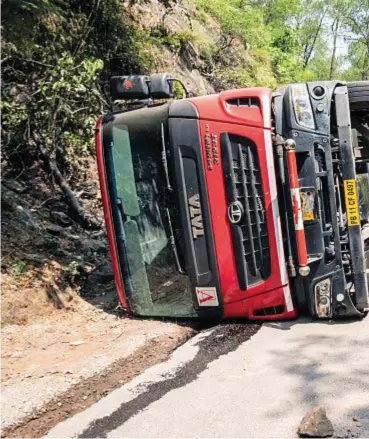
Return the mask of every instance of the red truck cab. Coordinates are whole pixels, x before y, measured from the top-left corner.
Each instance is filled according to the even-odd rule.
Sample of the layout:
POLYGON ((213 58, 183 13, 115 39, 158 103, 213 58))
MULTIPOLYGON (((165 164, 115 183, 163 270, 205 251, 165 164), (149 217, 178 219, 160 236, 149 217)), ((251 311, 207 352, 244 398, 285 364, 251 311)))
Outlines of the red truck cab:
MULTIPOLYGON (((305 281, 314 286, 316 270, 323 270, 318 282, 330 277, 331 262, 307 253, 311 247, 305 241, 304 222, 308 226, 319 221, 322 239, 329 234, 322 227, 318 188, 310 188, 309 193, 316 193, 314 214, 305 207, 299 192, 299 177, 304 178, 299 159, 285 151, 278 169, 277 142, 286 131, 286 121, 281 125, 281 116, 273 114, 281 103, 281 97, 289 102, 285 92, 274 94, 267 88, 250 88, 222 92, 218 94, 147 105, 147 103, 107 114, 98 120, 96 132, 97 159, 110 249, 119 299, 126 310, 137 315, 174 317, 221 318, 244 317, 254 320, 290 319, 296 317, 299 306, 316 316, 332 317, 334 299, 324 308, 324 296, 312 304, 295 294, 296 286, 305 289, 305 297, 312 295, 305 281), (288 177, 295 171, 296 191, 292 190, 293 178, 281 178, 285 171, 288 177), (301 263, 305 251, 306 261, 301 263), (299 194, 294 201, 293 193, 299 194)), ((145 77, 121 77, 113 83, 134 99, 147 99, 150 81, 145 77)), ((165 78, 161 90, 153 80, 150 93, 155 98, 162 98, 169 94, 165 78)), ((357 310, 352 303, 345 306, 349 315, 362 315, 365 309, 357 310)), ((339 266, 333 276, 345 273, 339 266)))

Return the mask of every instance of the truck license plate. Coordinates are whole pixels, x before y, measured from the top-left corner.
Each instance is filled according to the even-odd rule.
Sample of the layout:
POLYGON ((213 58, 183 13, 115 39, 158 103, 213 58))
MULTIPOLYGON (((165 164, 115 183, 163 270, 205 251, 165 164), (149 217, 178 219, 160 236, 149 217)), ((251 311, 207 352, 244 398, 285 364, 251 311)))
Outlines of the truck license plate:
POLYGON ((301 188, 300 191, 301 198, 302 202, 302 206, 303 220, 305 222, 314 221, 315 217, 315 190, 311 188, 301 188))
POLYGON ((347 220, 348 226, 356 226, 360 225, 360 218, 359 213, 357 193, 356 180, 354 179, 350 179, 348 180, 344 180, 344 187, 346 207, 347 220))

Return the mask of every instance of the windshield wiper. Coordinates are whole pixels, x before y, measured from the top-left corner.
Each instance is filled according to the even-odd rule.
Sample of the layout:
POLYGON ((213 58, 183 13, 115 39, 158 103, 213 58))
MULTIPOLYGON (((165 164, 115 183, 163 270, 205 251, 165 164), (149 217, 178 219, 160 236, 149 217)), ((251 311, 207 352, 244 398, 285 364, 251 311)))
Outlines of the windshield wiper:
POLYGON ((167 159, 166 149, 164 133, 164 126, 162 122, 161 127, 161 132, 162 152, 162 160, 165 176, 166 182, 166 186, 167 190, 172 191, 172 187, 170 183, 169 176, 168 166, 167 159))
POLYGON ((169 237, 170 241, 170 243, 174 257, 175 263, 177 269, 180 274, 186 274, 186 273, 182 267, 179 259, 177 246, 175 240, 170 214, 169 209, 165 207, 165 210, 168 222, 170 235, 169 237))
MULTIPOLYGON (((186 274, 185 270, 182 267, 179 259, 178 250, 175 240, 170 213, 168 207, 165 207, 166 217, 167 215, 167 220, 169 228, 169 237, 170 243, 174 257, 175 263, 177 270, 180 274, 186 274)), ((170 183, 169 175, 167 158, 164 131, 164 124, 161 124, 161 130, 162 152, 162 162, 164 170, 166 182, 166 189, 170 192, 172 192, 172 187, 170 183)))

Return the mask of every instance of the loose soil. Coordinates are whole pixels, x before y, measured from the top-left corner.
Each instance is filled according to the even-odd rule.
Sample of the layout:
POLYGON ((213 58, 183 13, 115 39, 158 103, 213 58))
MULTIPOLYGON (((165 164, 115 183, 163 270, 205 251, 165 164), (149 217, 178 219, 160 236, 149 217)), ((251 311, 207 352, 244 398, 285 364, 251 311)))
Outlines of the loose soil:
POLYGON ((131 380, 148 368, 159 362, 166 360, 172 351, 191 336, 192 332, 189 328, 181 328, 181 331, 177 331, 175 335, 164 335, 156 338, 147 343, 126 358, 121 359, 115 362, 107 369, 91 378, 83 380, 55 398, 34 414, 26 418, 17 426, 9 429, 5 429, 2 435, 4 437, 41 437, 57 424, 67 418, 79 412, 84 410, 96 402, 101 398, 118 387, 131 380))
POLYGON ((173 322, 129 318, 119 307, 115 289, 102 213, 102 206, 94 160, 91 160, 88 183, 75 187, 83 207, 94 216, 96 225, 87 231, 75 221, 58 189, 47 183, 47 177, 37 170, 26 171, 15 181, 3 176, 1 197, 2 215, 2 275, 1 304, 2 345, 1 349, 2 371, 1 392, 2 434, 7 436, 38 437, 66 417, 85 408, 107 392, 130 379, 147 367, 166 358, 170 351, 193 333, 191 328, 173 322))

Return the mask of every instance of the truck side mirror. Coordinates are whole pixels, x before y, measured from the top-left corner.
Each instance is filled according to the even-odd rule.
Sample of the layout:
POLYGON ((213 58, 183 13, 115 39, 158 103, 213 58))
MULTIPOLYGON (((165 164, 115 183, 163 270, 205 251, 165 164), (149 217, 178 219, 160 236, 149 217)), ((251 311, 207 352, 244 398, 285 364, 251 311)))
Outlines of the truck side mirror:
POLYGON ((150 97, 150 92, 148 84, 150 80, 149 76, 141 75, 132 75, 128 76, 115 76, 111 78, 110 83, 110 91, 112 99, 127 99, 125 100, 134 99, 146 99, 150 97))

